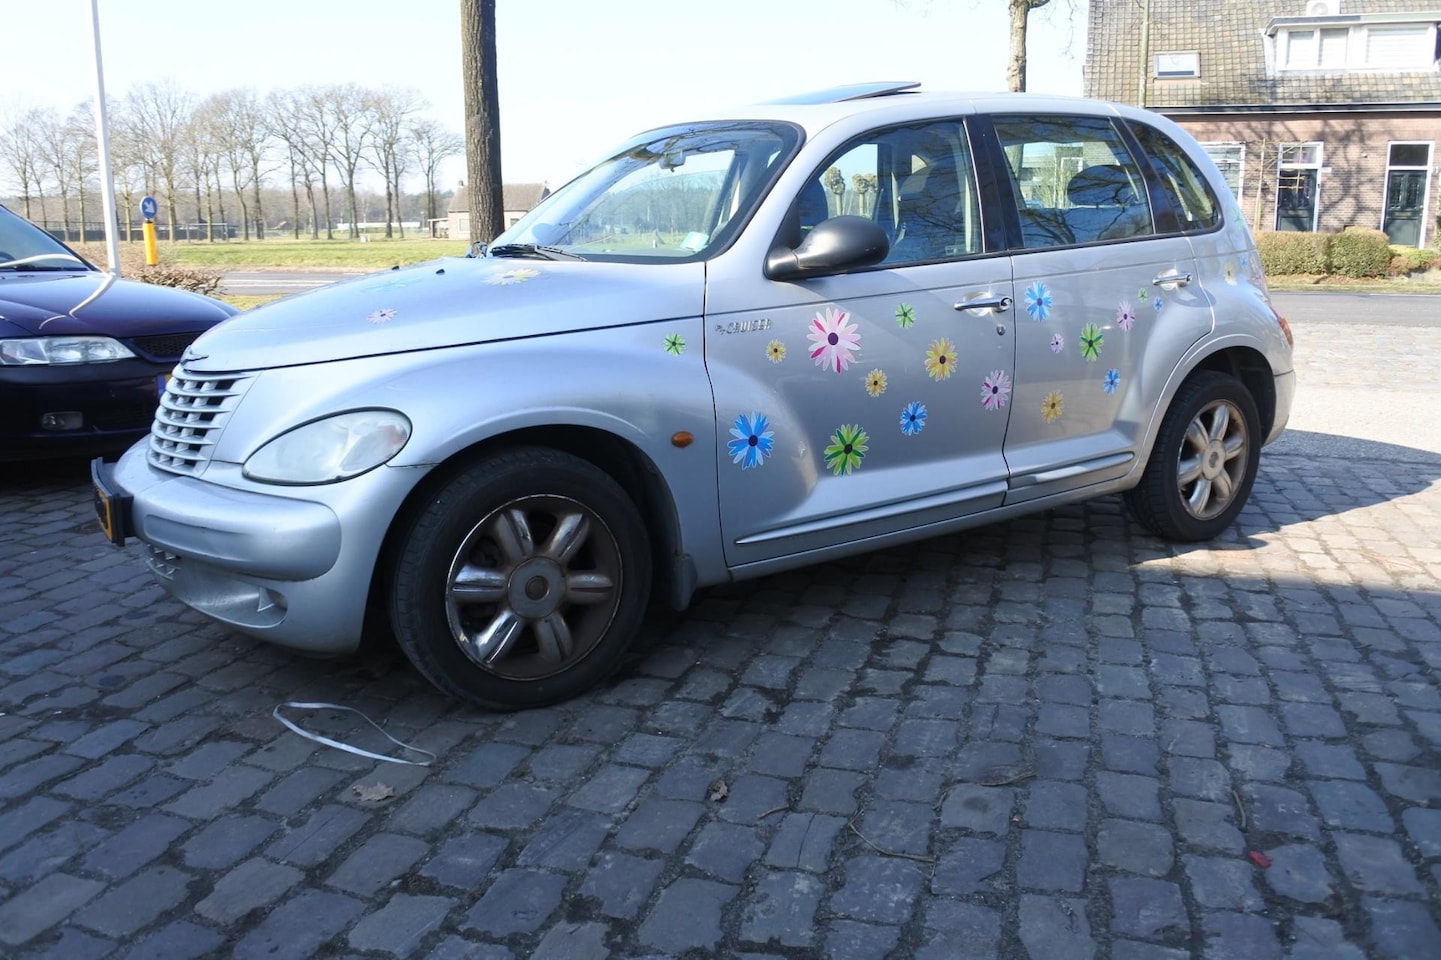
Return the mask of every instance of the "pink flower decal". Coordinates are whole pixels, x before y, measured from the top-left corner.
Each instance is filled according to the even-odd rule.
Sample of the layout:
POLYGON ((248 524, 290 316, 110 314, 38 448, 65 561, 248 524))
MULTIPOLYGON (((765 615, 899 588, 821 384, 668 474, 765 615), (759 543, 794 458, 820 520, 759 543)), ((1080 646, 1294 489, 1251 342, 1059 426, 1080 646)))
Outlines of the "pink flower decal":
POLYGON ((811 323, 808 338, 814 346, 810 355, 818 366, 840 374, 855 360, 855 353, 859 351, 860 339, 856 325, 847 323, 848 316, 846 312, 827 307, 824 314, 817 314, 811 323))
POLYGON ((1059 354, 1063 352, 1065 343, 1064 338, 1058 333, 1053 335, 1050 341, 1050 349, 1053 354, 1059 354))
POLYGON ((1000 410, 1007 404, 1011 390, 1011 382, 1007 374, 1001 369, 990 373, 983 381, 981 388, 981 398, 982 406, 988 410, 1000 410))
POLYGON ((1118 306, 1116 317, 1118 326, 1123 330, 1129 332, 1136 321, 1136 315, 1129 301, 1124 299, 1118 306))

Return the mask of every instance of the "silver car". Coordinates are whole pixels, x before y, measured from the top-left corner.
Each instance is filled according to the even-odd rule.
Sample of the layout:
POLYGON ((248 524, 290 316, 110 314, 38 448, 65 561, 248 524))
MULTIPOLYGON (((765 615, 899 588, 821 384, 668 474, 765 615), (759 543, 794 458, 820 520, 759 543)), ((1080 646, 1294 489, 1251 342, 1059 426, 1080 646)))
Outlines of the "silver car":
POLYGON ((697 590, 1122 491, 1136 519, 1162 537, 1208 539, 1232 523, 1251 492, 1261 447, 1282 432, 1295 393, 1290 330, 1271 306, 1252 239, 1228 188, 1199 145, 1163 117, 1123 106, 1074 99, 918 92, 913 84, 871 84, 833 90, 645 132, 557 192, 483 252, 336 284, 240 315, 199 338, 174 371, 148 440, 94 469, 98 507, 111 539, 140 538, 158 581, 179 600, 249 635, 320 654, 354 650, 367 626, 387 624, 414 665, 444 693, 487 708, 525 708, 571 697, 612 673, 654 598, 683 609, 697 590))

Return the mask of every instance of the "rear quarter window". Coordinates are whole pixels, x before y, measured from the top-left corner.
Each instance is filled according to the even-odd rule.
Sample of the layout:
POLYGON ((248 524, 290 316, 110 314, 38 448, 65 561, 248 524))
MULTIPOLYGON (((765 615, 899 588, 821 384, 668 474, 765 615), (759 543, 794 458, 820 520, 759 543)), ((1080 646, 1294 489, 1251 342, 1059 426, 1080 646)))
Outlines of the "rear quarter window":
POLYGON ((1220 206, 1210 185, 1200 170, 1180 146, 1171 138, 1157 129, 1141 123, 1132 123, 1132 131, 1148 156, 1162 187, 1175 211, 1181 229, 1185 232, 1203 231, 1217 226, 1221 220, 1220 206))

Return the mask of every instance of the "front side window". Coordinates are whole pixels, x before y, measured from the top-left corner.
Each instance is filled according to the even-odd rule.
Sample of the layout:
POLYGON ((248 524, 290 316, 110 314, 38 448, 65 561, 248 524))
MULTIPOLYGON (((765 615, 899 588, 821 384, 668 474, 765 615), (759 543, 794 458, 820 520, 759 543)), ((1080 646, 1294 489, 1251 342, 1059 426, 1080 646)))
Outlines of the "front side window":
POLYGON ((644 134, 557 191, 492 243, 492 255, 540 254, 628 262, 701 260, 721 250, 744 224, 800 142, 800 130, 786 123, 725 122, 666 128, 644 134))
POLYGON ((1149 156, 1162 188, 1170 200, 1183 231, 1190 232, 1208 229, 1220 223, 1220 206, 1204 176, 1180 146, 1164 133, 1148 125, 1136 123, 1132 128, 1145 153, 1149 156))
POLYGON ((1004 153, 1022 228, 1023 245, 1029 249, 1151 236, 1155 231, 1149 201, 1141 173, 1115 127, 1106 119, 1091 117, 1044 117, 998 116, 994 127, 1004 153))

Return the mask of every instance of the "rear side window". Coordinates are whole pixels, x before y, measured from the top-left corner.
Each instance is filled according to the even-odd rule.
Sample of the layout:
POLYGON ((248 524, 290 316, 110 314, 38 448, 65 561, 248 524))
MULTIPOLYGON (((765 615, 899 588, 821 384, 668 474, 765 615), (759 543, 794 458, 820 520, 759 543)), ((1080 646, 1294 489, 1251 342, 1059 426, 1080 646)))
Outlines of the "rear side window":
POLYGON ((1182 230, 1188 232, 1200 231, 1214 227, 1220 222, 1220 206, 1205 177, 1187 154, 1170 137, 1158 130, 1145 124, 1132 123, 1132 131, 1150 158, 1164 190, 1174 207, 1182 230))
POLYGON ((1026 249, 1030 249, 1152 236, 1156 232, 1143 176, 1116 129, 1107 119, 1088 117, 997 116, 993 124, 1006 161, 1026 249))

